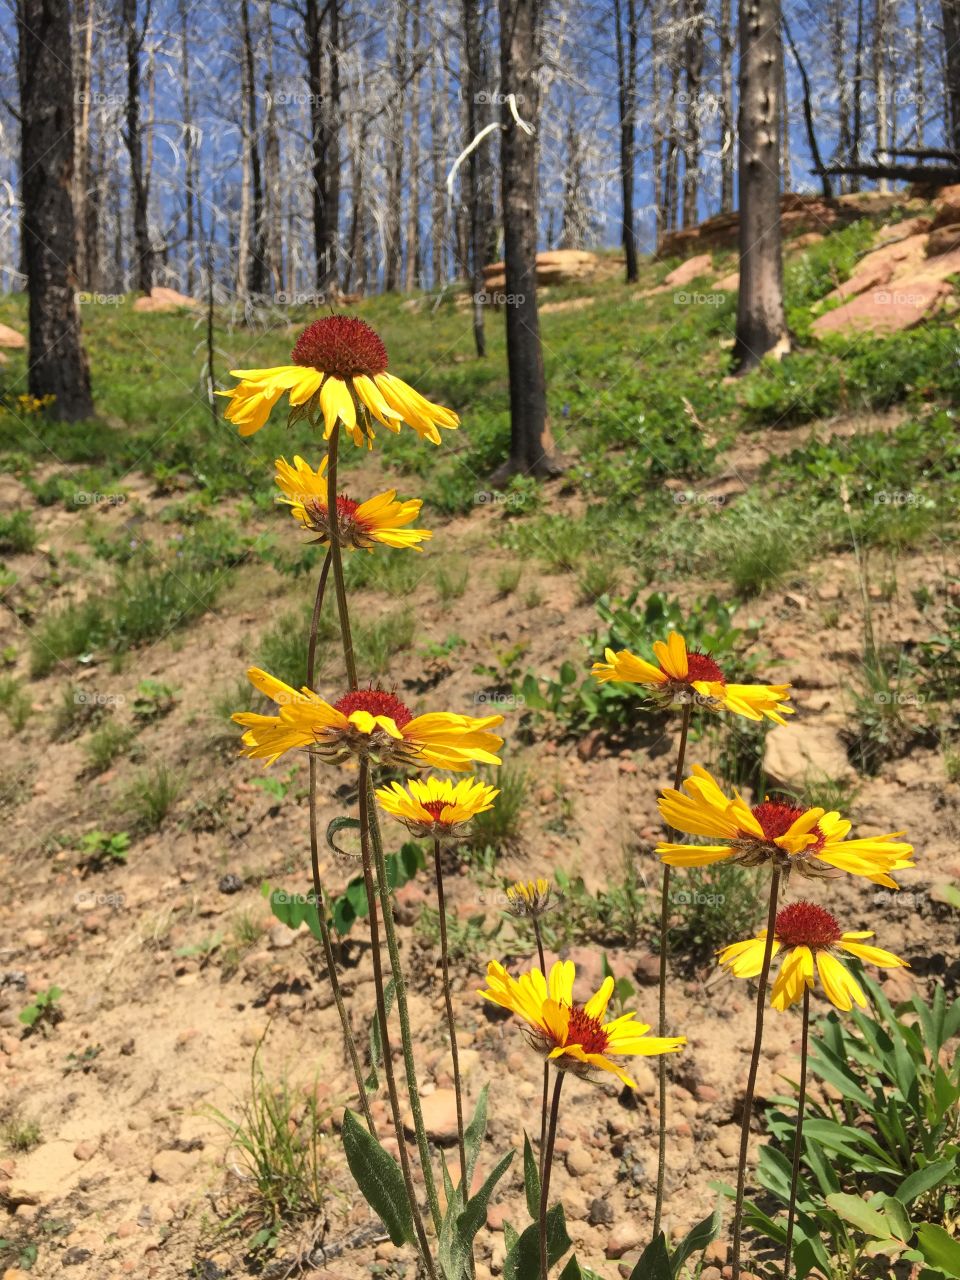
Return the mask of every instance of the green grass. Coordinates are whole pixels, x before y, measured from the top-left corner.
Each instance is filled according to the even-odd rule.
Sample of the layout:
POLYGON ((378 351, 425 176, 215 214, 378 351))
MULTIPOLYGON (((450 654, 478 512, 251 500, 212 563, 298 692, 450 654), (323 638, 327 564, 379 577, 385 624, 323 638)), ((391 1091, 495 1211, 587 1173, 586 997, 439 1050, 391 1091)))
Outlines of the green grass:
POLYGON ((359 670, 362 676, 377 678, 384 676, 389 671, 391 661, 395 654, 411 647, 416 633, 416 619, 412 608, 405 607, 368 623, 363 623, 353 628, 353 641, 359 670))
POLYGON ((471 829, 471 845, 476 849, 491 847, 498 849, 516 842, 519 838, 523 816, 529 790, 529 776, 525 768, 507 763, 496 770, 488 770, 480 774, 484 781, 498 788, 500 792, 490 809, 475 816, 471 829))
POLYGON ((172 811, 185 789, 186 781, 181 773, 171 768, 164 761, 140 770, 127 790, 125 797, 125 809, 140 832, 148 833, 158 830, 172 811))
POLYGON ((91 774, 97 775, 106 771, 119 758, 125 755, 136 738, 136 731, 130 726, 123 725, 111 718, 94 729, 84 743, 83 748, 88 770, 91 774))
POLYGON ((31 700, 21 681, 9 674, 0 674, 0 711, 4 712, 14 733, 19 733, 25 726, 33 710, 31 700))
POLYGON ((25 509, 8 514, 0 514, 0 554, 8 554, 27 553, 34 550, 38 540, 38 536, 34 527, 31 514, 25 509))

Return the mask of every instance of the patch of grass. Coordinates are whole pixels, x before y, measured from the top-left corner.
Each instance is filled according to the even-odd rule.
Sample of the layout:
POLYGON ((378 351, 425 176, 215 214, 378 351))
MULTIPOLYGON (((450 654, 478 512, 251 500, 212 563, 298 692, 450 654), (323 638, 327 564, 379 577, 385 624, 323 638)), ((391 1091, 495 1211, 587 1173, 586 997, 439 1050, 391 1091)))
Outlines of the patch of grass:
POLYGON ((29 511, 23 510, 7 514, 0 514, 0 554, 20 554, 32 552, 37 545, 38 537, 29 511))
POLYGON ((0 1120, 0 1141, 7 1150, 16 1154, 26 1154, 42 1143, 43 1139, 42 1129, 38 1120, 27 1116, 20 1106, 11 1104, 6 1107, 0 1120))
POLYGON ((0 708, 6 715, 14 733, 19 733, 25 726, 32 712, 32 701, 19 680, 8 674, 0 674, 0 708))
POLYGON ((358 667, 363 674, 374 678, 386 675, 393 655, 411 646, 416 632, 416 618, 411 608, 405 608, 374 621, 354 627, 353 638, 358 667))
POLYGON ((78 736, 86 729, 102 721, 109 711, 109 703, 106 696, 101 696, 98 691, 87 689, 79 685, 70 683, 62 688, 60 700, 54 712, 53 735, 57 740, 69 740, 78 736))
POLYGON ((185 780, 180 772, 171 769, 164 761, 139 771, 126 793, 125 806, 138 830, 147 833, 158 830, 169 815, 185 789, 185 780))
POLYGON ((716 572, 729 579, 737 596, 753 597, 778 584, 810 554, 814 539, 809 514, 794 502, 772 503, 758 495, 750 494, 743 497, 727 511, 711 520, 703 536, 703 564, 713 566, 716 572))
POLYGON ((235 1162, 243 1169, 244 1200, 231 1220, 234 1230, 246 1238, 252 1251, 272 1252, 284 1225, 309 1219, 317 1228, 325 1221, 330 1187, 326 1132, 331 1111, 318 1100, 318 1086, 296 1089, 285 1075, 275 1082, 267 1079, 259 1065, 259 1046, 252 1059, 250 1092, 235 1118, 215 1109, 210 1113, 228 1134, 235 1162))
POLYGON ((137 736, 133 727, 123 725, 111 718, 95 728, 83 745, 88 772, 94 775, 100 774, 109 769, 117 758, 126 753, 137 736))
POLYGON ((594 603, 603 596, 616 592, 621 568, 614 562, 602 559, 588 561, 578 575, 578 587, 581 600, 586 603, 594 603))
POLYGON ((736 919, 738 930, 748 937, 763 914, 756 878, 742 868, 724 863, 719 863, 701 867, 685 868, 683 875, 672 877, 669 897, 671 906, 670 949, 672 955, 684 958, 688 964, 696 964, 713 958, 717 949, 730 941, 730 921, 736 919))
POLYGON ((498 569, 495 580, 495 586, 498 597, 504 598, 512 594, 518 588, 522 574, 522 567, 518 564, 503 565, 498 569))
POLYGON ((34 679, 48 675, 58 663, 92 652, 103 634, 102 606, 93 600, 71 603, 45 616, 33 631, 30 653, 30 672, 34 679))
POLYGON ((469 571, 467 567, 455 568, 446 566, 439 569, 431 576, 441 602, 448 603, 463 596, 469 580, 469 571))
MULTIPOLYGON (((312 611, 312 606, 304 610, 294 610, 280 616, 260 640, 256 665, 299 690, 307 681, 307 651, 312 611)), ((318 677, 324 670, 331 645, 335 642, 339 643, 339 629, 332 607, 325 609, 319 620, 316 659, 316 673, 318 677)), ((246 701, 234 706, 233 710, 245 709, 251 697, 258 697, 247 684, 246 701)))
POLYGON ((519 837, 522 823, 522 817, 529 789, 529 776, 526 770, 520 766, 508 763, 495 770, 488 770, 479 774, 484 781, 501 789, 491 809, 476 815, 471 826, 471 847, 482 850, 488 846, 497 849, 515 843, 519 837))
MULTIPOLYGON (((490 947, 502 929, 503 919, 496 920, 492 926, 487 926, 487 916, 481 912, 464 918, 450 912, 447 918, 447 945, 449 959, 455 963, 468 964, 473 968, 494 949, 490 947)), ((415 935, 418 941, 432 951, 439 951, 441 943, 438 910, 424 903, 415 922, 415 935)))

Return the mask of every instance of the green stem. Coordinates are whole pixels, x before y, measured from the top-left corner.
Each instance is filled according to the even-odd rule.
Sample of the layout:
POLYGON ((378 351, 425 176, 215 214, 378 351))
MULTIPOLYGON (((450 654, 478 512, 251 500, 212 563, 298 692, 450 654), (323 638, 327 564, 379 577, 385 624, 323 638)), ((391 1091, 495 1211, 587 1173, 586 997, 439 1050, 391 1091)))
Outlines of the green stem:
POLYGON ((564 1075, 564 1071, 557 1069, 547 1134, 546 1148, 544 1153, 539 1210, 539 1230, 540 1280, 548 1280, 549 1267, 547 1231, 548 1198, 561 1091, 564 1075))
POLYGON ((359 768, 359 809, 362 864, 368 911, 377 1008, 376 1012, 380 1033, 383 1066, 393 1122, 397 1140, 402 1174, 423 1262, 431 1280, 436 1280, 436 1274, 417 1197, 404 1135, 390 1040, 383 975, 378 917, 378 905, 371 854, 370 828, 367 805, 369 762, 361 757, 359 768))
MULTIPOLYGON (((550 1086, 549 1085, 549 1061, 545 1060, 543 1066, 543 1076, 541 1110, 541 1128, 539 1150, 539 1175, 542 1183, 543 1175, 543 1164, 547 1130, 550 1086)), ((547 977, 544 950, 541 931, 538 917, 534 915, 533 922, 536 944, 541 972, 547 977)))
MULTIPOLYGON (((666 1054, 658 1056, 658 1152, 656 1197, 653 1228, 654 1240, 660 1232, 664 1195, 666 1165, 667 1073, 666 1054)), ((662 1038, 667 1035, 667 1018, 666 995, 670 907, 669 894, 671 867, 663 862, 661 882, 661 906, 659 947, 658 1035, 662 1038)), ((693 704, 685 703, 682 710, 681 730, 673 789, 679 790, 683 779, 684 762, 693 704)))
POLYGON ((785 1249, 783 1280, 788 1280, 792 1262, 792 1249, 796 1212, 796 1205, 802 1147, 803 1124, 806 1094, 808 1054, 809 1012, 810 1005, 809 988, 805 986, 803 996, 801 1053, 801 1067, 799 1087, 797 1125, 795 1134, 785 1249))
MULTIPOLYGON (((312 881, 325 963, 342 1029, 344 1039, 355 1077, 358 1098, 369 1132, 376 1134, 367 1096, 358 1052, 346 1009, 337 970, 327 917, 320 868, 317 798, 318 785, 317 772, 318 762, 312 753, 309 757, 309 819, 312 881)), ((310 629, 307 663, 307 686, 313 690, 315 675, 315 658, 318 628, 330 563, 330 553, 328 550, 321 570, 310 629)))
POLYGON ((378 818, 368 775, 362 773, 361 809, 366 811, 384 927, 392 970, 409 1100, 427 1195, 436 1231, 439 1237, 442 1220, 422 1111, 413 1048, 413 1039, 404 977, 392 909, 392 902, 378 818))
POLYGON ((758 980, 755 1033, 754 1042, 745 1093, 738 1164, 731 1262, 731 1280, 739 1280, 743 1209, 749 1137, 755 1089, 762 1043, 766 992, 771 962, 776 922, 777 906, 781 872, 775 864, 772 868, 767 926, 762 965, 758 980))
POLYGON ((339 422, 332 429, 328 444, 327 489, 327 520, 329 531, 330 552, 333 568, 337 602, 347 679, 351 690, 356 690, 358 686, 356 662, 352 638, 343 569, 342 554, 338 533, 337 504, 337 474, 339 431, 339 422))
POLYGON ((441 857, 441 845, 439 840, 434 841, 434 856, 440 931, 442 976, 451 1055, 456 1106, 462 1200, 465 1205, 470 1193, 467 1183, 467 1169, 463 1110, 462 1087, 456 1029, 449 970, 449 957, 446 910, 441 857))

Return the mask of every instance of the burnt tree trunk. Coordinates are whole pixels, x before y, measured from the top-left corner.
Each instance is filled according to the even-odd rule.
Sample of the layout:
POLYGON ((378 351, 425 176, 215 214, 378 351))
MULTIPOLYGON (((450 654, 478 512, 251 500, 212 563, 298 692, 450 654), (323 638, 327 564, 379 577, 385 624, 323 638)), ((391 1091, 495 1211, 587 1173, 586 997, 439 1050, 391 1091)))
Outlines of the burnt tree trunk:
POLYGON ((508 98, 513 94, 523 119, 535 125, 539 112, 539 71, 543 13, 541 0, 499 0, 502 106, 501 177, 502 193, 506 300, 505 309, 511 419, 510 457, 493 478, 498 484, 513 474, 552 475, 561 470, 553 454, 547 418, 545 379, 536 294, 537 203, 537 138, 516 124, 508 98))
POLYGON ((733 60, 734 40, 732 27, 731 0, 721 0, 719 41, 720 95, 719 103, 721 171, 721 213, 733 212, 735 204, 735 151, 733 105, 733 60))
POLYGON ((247 272, 246 287, 249 294, 255 297, 266 293, 266 229, 263 185, 259 146, 254 51, 250 24, 248 0, 240 0, 240 19, 242 43, 242 96, 245 100, 246 113, 245 130, 246 156, 252 200, 252 240, 247 272))
POLYGON ((404 123, 406 99, 407 60, 407 25, 408 7, 404 0, 397 0, 394 9, 394 23, 393 83, 388 116, 389 129, 387 169, 387 206, 385 219, 384 290, 393 293, 400 288, 403 259, 402 229, 403 221, 404 123))
MULTIPOLYGON (((483 270, 483 210, 480 186, 480 148, 474 148, 467 159, 463 183, 463 198, 467 213, 467 272, 471 280, 473 332, 476 352, 479 358, 486 355, 483 294, 484 285, 483 270)), ((463 0, 464 56, 466 76, 466 145, 473 141, 480 130, 481 58, 480 13, 479 0, 463 0)), ((434 263, 435 279, 439 276, 434 263)))
POLYGON ((306 54, 310 100, 312 170, 312 201, 316 289, 323 294, 335 283, 339 240, 340 168, 339 128, 340 108, 340 0, 329 0, 322 13, 317 0, 306 0, 305 19, 306 54), (329 27, 328 38, 327 93, 324 92, 322 15, 328 15, 329 27))
POLYGON ((20 0, 17 10, 21 135, 21 169, 22 223, 29 302, 29 392, 36 397, 55 396, 50 412, 60 420, 75 421, 92 416, 93 409, 89 371, 82 344, 75 295, 75 220, 71 194, 74 158, 74 96, 71 63, 71 21, 69 0, 20 0))
POLYGON ((960 152, 960 0, 940 0, 945 50, 946 117, 945 126, 947 139, 951 148, 960 152))
POLYGON ((614 10, 618 87, 618 106, 620 133, 620 163, 622 198, 622 242, 624 247, 627 283, 635 283, 638 278, 638 259, 634 204, 636 153, 636 113, 638 58, 638 32, 636 0, 625 0, 626 24, 624 29, 623 0, 614 0, 614 10))
POLYGON ((697 205, 699 188, 701 84, 703 69, 703 39, 704 9, 703 0, 690 0, 686 14, 684 44, 683 48, 686 104, 683 144, 684 170, 682 201, 682 226, 687 227, 695 226, 697 222, 697 205))
POLYGON ((144 168, 141 122, 141 92, 140 57, 149 18, 149 5, 142 28, 138 27, 137 0, 122 0, 122 19, 125 33, 127 90, 125 108, 125 128, 124 139, 129 155, 133 204, 134 242, 134 273, 138 290, 149 296, 153 283, 153 253, 149 235, 148 214, 148 182, 144 168))
POLYGON ((740 50, 739 171, 739 226, 740 278, 734 361, 741 374, 754 367, 770 352, 780 354, 789 348, 783 301, 780 205, 780 85, 781 41, 779 0, 740 0, 739 27, 740 50))

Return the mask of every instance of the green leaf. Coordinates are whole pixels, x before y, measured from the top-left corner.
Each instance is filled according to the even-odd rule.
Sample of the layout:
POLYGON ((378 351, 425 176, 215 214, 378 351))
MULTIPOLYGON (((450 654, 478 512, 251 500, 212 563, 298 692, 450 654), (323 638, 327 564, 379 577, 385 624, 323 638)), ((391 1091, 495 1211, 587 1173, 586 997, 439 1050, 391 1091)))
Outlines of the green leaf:
POLYGON ((899 1199, 891 1196, 885 1196, 882 1202, 884 1216, 887 1220, 889 1234, 904 1245, 913 1237, 914 1229, 904 1205, 899 1199))
MULTIPOLYGON (((504 1262, 503 1271, 504 1280, 539 1280, 540 1270, 539 1247, 539 1226, 535 1223, 527 1227, 507 1254, 504 1262)), ((547 1247, 548 1265, 553 1266, 566 1252, 572 1243, 566 1229, 563 1205, 558 1203, 547 1211, 547 1247)))
POLYGON ((702 1253, 719 1235, 722 1228, 722 1215, 719 1206, 712 1214, 693 1226, 674 1251, 670 1259, 671 1273, 676 1277, 686 1259, 695 1253, 702 1253))
MULTIPOLYGON (((485 1222, 489 1203, 496 1186, 511 1163, 515 1153, 511 1150, 497 1164, 478 1191, 455 1218, 449 1211, 441 1229, 439 1253, 440 1266, 446 1280, 462 1280, 469 1275, 473 1242, 478 1232, 485 1222)), ((455 1203, 459 1204, 459 1194, 455 1203)))
POLYGON ((540 1204, 540 1188, 539 1167, 533 1153, 529 1138, 524 1131, 524 1181, 527 1209, 530 1217, 534 1222, 538 1221, 540 1204))
POLYGON ((908 1205, 916 1198, 947 1180, 953 1181, 956 1164, 955 1159, 943 1159, 934 1162, 922 1169, 916 1170, 901 1182, 895 1193, 897 1199, 908 1205))
POLYGON ((290 893, 281 889, 270 890, 264 886, 269 895, 269 904, 273 915, 290 929, 297 930, 304 921, 315 938, 322 938, 319 917, 312 887, 302 893, 290 893))
POLYGON ((335 818, 328 824, 326 832, 326 843, 332 851, 343 857, 355 857, 354 853, 343 848, 335 842, 334 836, 343 830, 359 830, 360 824, 358 819, 345 816, 335 818))
POLYGON ((342 1135, 344 1150, 349 1168, 366 1201, 383 1222, 393 1243, 397 1245, 414 1241, 414 1234, 411 1210, 399 1164, 361 1124, 348 1108, 344 1114, 342 1135))
POLYGON ((924 1223, 917 1227, 916 1233, 921 1252, 928 1263, 951 1277, 960 1277, 960 1241, 949 1235, 943 1227, 932 1223, 924 1223))
POLYGON ((867 1235, 880 1239, 888 1238, 889 1234, 888 1224, 880 1212, 855 1195, 837 1192, 826 1197, 828 1203, 842 1218, 867 1235))
POLYGON ((576 1255, 573 1255, 560 1273, 559 1280, 583 1280, 583 1274, 576 1255))
POLYGON ((662 1230, 644 1250, 630 1275, 630 1280, 672 1280, 673 1275, 664 1234, 662 1230))
MULTIPOLYGON (((371 1021, 369 1038, 370 1050, 370 1071, 364 1082, 365 1088, 372 1093, 378 1088, 378 1078, 377 1071, 383 1060, 379 1015, 375 1013, 371 1021)), ((394 1002, 396 991, 394 979, 391 977, 384 990, 384 1003, 387 1020, 388 1019, 394 1002)))
POLYGON ((468 1194, 473 1180, 473 1174, 478 1160, 486 1130, 487 1118, 487 1102, 489 1085, 484 1085, 479 1098, 472 1118, 465 1130, 464 1137, 467 1177, 467 1186, 463 1189, 464 1195, 468 1194))

